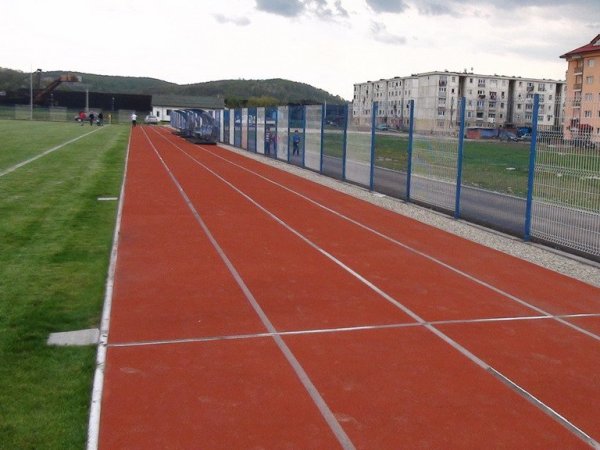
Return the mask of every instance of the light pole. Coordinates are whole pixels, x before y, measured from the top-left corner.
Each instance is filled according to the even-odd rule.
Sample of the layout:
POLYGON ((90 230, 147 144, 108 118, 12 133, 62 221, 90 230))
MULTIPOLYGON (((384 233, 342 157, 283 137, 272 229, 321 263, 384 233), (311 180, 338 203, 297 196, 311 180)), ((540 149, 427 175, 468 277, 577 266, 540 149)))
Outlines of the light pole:
POLYGON ((33 74, 36 73, 41 73, 42 69, 37 68, 35 72, 31 72, 30 77, 30 120, 33 120, 33 74))

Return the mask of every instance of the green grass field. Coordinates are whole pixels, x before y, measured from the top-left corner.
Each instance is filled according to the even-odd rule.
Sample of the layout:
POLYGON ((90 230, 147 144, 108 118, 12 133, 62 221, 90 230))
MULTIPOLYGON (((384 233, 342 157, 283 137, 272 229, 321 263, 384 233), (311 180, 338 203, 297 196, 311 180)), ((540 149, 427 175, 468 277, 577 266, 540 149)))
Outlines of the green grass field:
MULTIPOLYGON (((0 447, 8 449, 51 449, 84 448, 96 351, 96 347, 47 347, 46 342, 49 333, 97 327, 101 312, 117 207, 117 202, 98 202, 97 196, 119 196, 129 129, 125 126, 109 126, 0 177, 0 379, 0 447)), ((15 121, 0 121, 0 172, 57 145, 91 131, 92 127, 66 123, 15 121)))

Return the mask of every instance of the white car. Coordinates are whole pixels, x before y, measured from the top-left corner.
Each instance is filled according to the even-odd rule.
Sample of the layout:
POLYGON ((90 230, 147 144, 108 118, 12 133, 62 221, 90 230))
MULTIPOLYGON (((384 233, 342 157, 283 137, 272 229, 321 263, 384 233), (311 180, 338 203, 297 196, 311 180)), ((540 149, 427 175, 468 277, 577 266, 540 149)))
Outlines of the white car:
POLYGON ((144 123, 149 124, 158 124, 159 122, 159 120, 157 116, 153 115, 147 115, 146 117, 145 115, 144 123))

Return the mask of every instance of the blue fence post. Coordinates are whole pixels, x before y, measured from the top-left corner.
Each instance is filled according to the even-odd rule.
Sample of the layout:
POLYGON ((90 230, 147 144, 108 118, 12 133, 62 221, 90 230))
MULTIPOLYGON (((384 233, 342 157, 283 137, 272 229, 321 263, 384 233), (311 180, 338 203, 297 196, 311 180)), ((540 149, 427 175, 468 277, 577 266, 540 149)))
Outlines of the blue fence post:
POLYGON ((532 122, 532 128, 530 148, 529 168, 527 193, 525 222, 524 239, 525 241, 529 241, 531 237, 531 221, 533 197, 534 180, 537 143, 537 135, 539 107, 539 94, 534 94, 534 100, 532 122))
POLYGON ((273 138, 275 139, 273 147, 274 149, 274 153, 273 157, 278 160, 277 151, 278 153, 279 139, 279 107, 275 107, 275 131, 273 138))
POLYGON ((342 160, 342 180, 346 181, 346 171, 347 149, 347 132, 348 128, 349 110, 349 105, 350 104, 346 103, 344 109, 344 130, 343 137, 342 160))
POLYGON ((302 167, 305 167, 305 157, 306 147, 305 143, 306 135, 306 114, 307 106, 303 105, 302 117, 303 123, 302 145, 302 167))
POLYGON ((409 100, 409 130, 408 153, 407 175, 406 188, 406 200, 410 201, 411 186, 412 166, 413 140, 414 134, 414 100, 409 100))
POLYGON ((288 118, 287 139, 287 162, 290 163, 291 161, 290 141, 291 141, 291 126, 290 128, 292 106, 288 106, 288 118))
POLYGON ((375 137, 376 121, 378 109, 378 102, 374 102, 372 106, 371 130, 370 167, 370 176, 369 189, 372 191, 374 187, 374 176, 375 154, 375 137))
POLYGON ((324 144, 324 129, 325 123, 326 109, 326 105, 322 103, 321 108, 321 127, 320 148, 320 165, 319 172, 323 174, 323 166, 324 144))
POLYGON ((465 121, 465 116, 466 102, 465 97, 461 97, 460 118, 459 136, 458 145, 457 177, 456 186, 456 196, 454 218, 460 218, 460 203, 461 191, 462 179, 463 159, 464 143, 465 121))

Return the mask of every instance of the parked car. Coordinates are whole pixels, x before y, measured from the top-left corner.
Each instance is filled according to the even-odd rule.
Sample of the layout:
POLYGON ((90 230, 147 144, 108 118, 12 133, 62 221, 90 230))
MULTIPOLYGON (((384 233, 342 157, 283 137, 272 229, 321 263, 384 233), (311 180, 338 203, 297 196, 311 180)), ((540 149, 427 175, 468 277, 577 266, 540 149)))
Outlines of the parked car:
POLYGON ((144 123, 149 124, 158 124, 159 122, 159 120, 157 116, 153 115, 146 115, 144 121, 144 123))
POLYGON ((508 131, 501 131, 498 136, 498 139, 502 141, 507 141, 517 142, 521 140, 515 133, 508 131))
POLYGON ((375 129, 379 131, 387 131, 389 130, 389 126, 386 124, 380 124, 376 125, 375 129))

